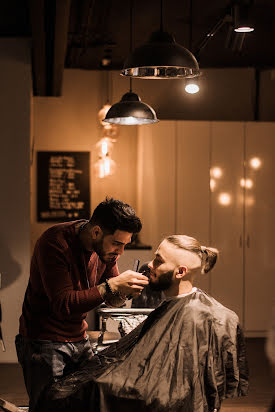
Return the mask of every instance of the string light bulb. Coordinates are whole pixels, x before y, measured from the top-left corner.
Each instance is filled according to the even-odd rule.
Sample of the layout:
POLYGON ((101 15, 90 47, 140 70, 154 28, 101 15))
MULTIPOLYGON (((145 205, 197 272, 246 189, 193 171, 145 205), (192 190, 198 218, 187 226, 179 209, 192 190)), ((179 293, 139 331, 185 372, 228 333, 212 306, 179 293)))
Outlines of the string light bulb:
POLYGON ((111 107, 112 106, 108 103, 104 104, 102 108, 99 110, 98 114, 98 118, 102 126, 108 125, 108 123, 104 122, 105 116, 106 118, 106 113, 108 112, 111 107))

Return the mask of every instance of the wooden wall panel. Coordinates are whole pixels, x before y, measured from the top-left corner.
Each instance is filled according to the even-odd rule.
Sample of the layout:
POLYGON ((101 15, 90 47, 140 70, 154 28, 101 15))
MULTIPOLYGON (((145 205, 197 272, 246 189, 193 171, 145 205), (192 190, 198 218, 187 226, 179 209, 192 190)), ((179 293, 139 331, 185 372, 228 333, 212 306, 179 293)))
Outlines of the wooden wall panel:
POLYGON ((208 292, 219 301, 236 312, 248 336, 261 336, 265 334, 271 314, 271 307, 274 291, 274 280, 275 266, 273 244, 275 199, 273 185, 275 178, 275 171, 273 164, 275 149, 275 124, 232 122, 174 122, 167 121, 139 129, 138 144, 138 210, 143 220, 144 226, 142 240, 156 248, 162 236, 173 233, 183 233, 193 236, 205 244, 217 247, 220 251, 219 260, 212 273, 198 280, 197 285, 208 292), (256 171, 248 165, 252 157, 259 157, 263 166, 256 171))
MULTIPOLYGON (((209 245, 211 239, 209 230, 210 204, 209 176, 210 158, 209 154, 210 134, 210 122, 177 121, 177 156, 176 189, 176 230, 178 234, 185 234, 196 238, 204 245, 209 245)), ((210 275, 204 275, 196 280, 196 285, 206 291, 209 291, 210 283, 210 275)))
POLYGON ((5 353, 0 348, 0 362, 7 363, 18 362, 14 342, 15 336, 18 332, 19 320, 21 313, 24 294, 27 283, 30 263, 30 147, 31 88, 32 84, 31 61, 30 56, 29 43, 28 39, 8 38, 1 38, 0 43, 0 87, 1 91, 0 100, 1 110, 0 114, 1 122, 1 150, 0 175, 1 195, 0 208, 1 212, 0 217, 1 230, 0 235, 0 271, 1 275, 0 296, 0 302, 2 310, 2 316, 1 327, 6 349, 5 353))
POLYGON ((271 307, 274 302, 275 270, 274 236, 275 228, 275 196, 274 192, 275 170, 274 164, 275 144, 275 123, 248 123, 246 127, 246 180, 249 186, 246 190, 246 217, 245 266, 245 325, 247 330, 254 331, 254 335, 259 331, 267 330, 271 317, 271 307), (255 169, 251 165, 251 160, 257 158, 261 161, 260 167, 255 169))
POLYGON ((157 124, 139 127, 138 138, 138 212, 142 219, 143 227, 141 237, 143 242, 152 246, 154 252, 163 237, 175 233, 175 189, 176 191, 175 183, 176 167, 175 122, 169 121, 164 121, 157 124))
POLYGON ((240 184, 243 174, 243 142, 244 124, 239 122, 212 122, 211 141, 211 168, 210 172, 212 181, 211 204, 211 239, 213 246, 220 250, 220 255, 216 270, 213 271, 211 282, 210 294, 223 304, 236 312, 242 321, 243 317, 243 209, 243 190, 240 184), (221 174, 218 178, 218 170, 221 174))

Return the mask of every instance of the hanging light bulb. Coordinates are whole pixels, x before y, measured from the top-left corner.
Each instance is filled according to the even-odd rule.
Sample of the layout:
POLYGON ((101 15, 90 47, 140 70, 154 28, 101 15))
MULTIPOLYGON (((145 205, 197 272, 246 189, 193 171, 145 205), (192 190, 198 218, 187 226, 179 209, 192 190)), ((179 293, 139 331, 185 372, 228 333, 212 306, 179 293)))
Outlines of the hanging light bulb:
POLYGON ((101 150, 103 155, 106 156, 108 152, 108 145, 105 139, 104 140, 101 145, 101 150))
POLYGON ((110 157, 113 147, 113 143, 117 141, 113 138, 118 134, 118 126, 104 122, 107 112, 110 110, 111 106, 109 103, 109 77, 107 73, 107 103, 99 110, 98 114, 98 118, 100 122, 103 127, 101 132, 104 136, 96 143, 96 148, 98 152, 98 159, 94 165, 95 175, 99 178, 103 178, 111 175, 115 173, 116 165, 114 161, 110 157))
POLYGON ((104 121, 106 114, 111 107, 112 106, 108 103, 104 104, 102 108, 99 110, 98 114, 98 118, 101 124, 102 125, 104 125, 102 126, 109 125, 104 122, 104 121))
MULTIPOLYGON (((101 135, 102 133, 103 138, 113 138, 117 136, 118 134, 119 129, 117 125, 109 123, 104 121, 105 118, 107 113, 112 106, 109 102, 109 90, 110 86, 109 85, 110 81, 109 77, 109 73, 105 73, 105 75, 107 74, 106 82, 107 92, 107 101, 99 111, 98 114, 98 118, 101 125, 103 126, 101 130, 101 135)), ((113 139, 113 142, 115 142, 115 139, 113 139)))
POLYGON ((114 138, 118 137, 119 127, 120 126, 113 124, 107 123, 103 126, 102 131, 102 135, 103 137, 107 137, 111 138, 115 143, 116 139, 114 138))
POLYGON ((198 93, 200 89, 199 88, 198 84, 192 83, 185 85, 185 91, 190 94, 194 94, 198 93))
POLYGON ((190 94, 194 94, 198 93, 200 89, 197 79, 188 79, 185 86, 185 91, 190 94))
POLYGON ((98 143, 96 145, 97 150, 98 148, 99 156, 101 157, 106 156, 111 154, 115 140, 116 139, 111 139, 108 137, 102 137, 104 138, 100 139, 98 143))
POLYGON ((97 162, 96 162, 94 166, 95 170, 96 177, 103 178, 114 174, 116 169, 116 163, 111 159, 109 155, 107 155, 99 158, 97 162))
POLYGON ((117 136, 118 132, 118 126, 109 123, 104 121, 105 117, 111 106, 110 104, 106 104, 99 110, 98 114, 98 118, 100 122, 103 127, 102 131, 103 137, 113 137, 117 136))

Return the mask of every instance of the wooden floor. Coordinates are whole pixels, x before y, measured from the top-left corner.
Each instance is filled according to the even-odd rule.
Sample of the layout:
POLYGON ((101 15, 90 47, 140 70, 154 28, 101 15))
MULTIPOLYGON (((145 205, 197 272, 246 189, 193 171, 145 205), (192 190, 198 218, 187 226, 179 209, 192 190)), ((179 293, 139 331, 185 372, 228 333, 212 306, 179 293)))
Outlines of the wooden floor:
MULTIPOLYGON (((247 351, 250 373, 250 387, 249 396, 235 399, 227 399, 223 404, 221 412, 267 412, 272 399, 275 394, 274 385, 274 378, 272 381, 271 370, 264 352, 264 339, 258 338, 251 338, 247 340, 247 351)), ((0 364, 0 397, 19 406, 28 406, 28 398, 24 386, 23 378, 20 366, 17 364, 0 364)))

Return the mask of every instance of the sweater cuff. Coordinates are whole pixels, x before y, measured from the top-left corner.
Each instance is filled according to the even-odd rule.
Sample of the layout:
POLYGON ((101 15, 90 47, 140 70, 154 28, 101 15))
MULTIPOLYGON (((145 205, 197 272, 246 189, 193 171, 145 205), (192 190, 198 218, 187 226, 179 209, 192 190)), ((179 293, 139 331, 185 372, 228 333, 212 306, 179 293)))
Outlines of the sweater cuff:
POLYGON ((95 302, 95 307, 99 305, 104 302, 104 300, 101 295, 97 287, 98 286, 93 286, 95 287, 90 288, 91 295, 93 302, 94 304, 95 302))

